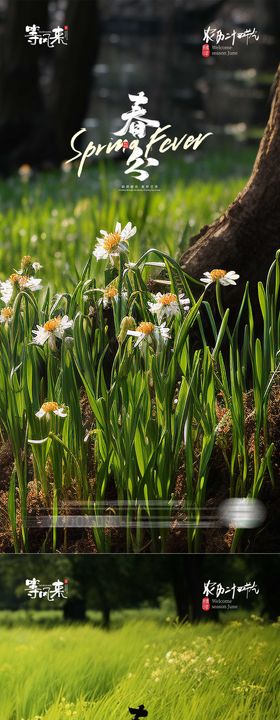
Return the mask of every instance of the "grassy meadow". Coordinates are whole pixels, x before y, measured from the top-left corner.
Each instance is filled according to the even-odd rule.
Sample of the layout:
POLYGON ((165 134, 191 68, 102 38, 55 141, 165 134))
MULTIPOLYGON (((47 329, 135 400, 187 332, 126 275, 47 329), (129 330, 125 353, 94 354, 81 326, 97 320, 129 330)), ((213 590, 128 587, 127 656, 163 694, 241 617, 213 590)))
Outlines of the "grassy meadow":
MULTIPOLYGON (((235 160, 231 154, 210 155, 194 163, 170 163, 157 179, 161 192, 120 192, 122 166, 92 168, 78 180, 74 173, 26 174, 0 184, 0 226, 2 241, 0 253, 0 441, 0 548, 4 551, 80 551, 71 532, 56 529, 59 515, 89 515, 94 528, 82 536, 82 551, 168 551, 171 525, 182 519, 180 551, 204 550, 200 526, 205 506, 213 496, 211 469, 218 455, 223 498, 259 498, 264 484, 274 488, 275 419, 269 424, 272 398, 278 393, 280 331, 278 304, 280 277, 278 253, 272 265, 265 284, 259 283, 258 300, 263 322, 262 332, 256 334, 248 282, 240 305, 230 323, 226 285, 240 281, 233 268, 222 269, 202 268, 203 281, 193 280, 177 262, 189 239, 204 223, 208 223, 233 199, 248 175, 253 152, 244 149, 235 160), (151 289, 150 278, 163 269, 166 282, 159 293, 151 289), (38 516, 48 513, 52 518, 49 530, 34 530, 38 516), (209 284, 215 288, 214 296, 208 291, 209 284)), ((224 550, 240 550, 241 534, 237 526, 224 550)))
POLYGON ((153 612, 143 610, 120 627, 107 632, 91 626, 62 625, 46 629, 33 625, 8 628, 1 624, 0 641, 0 676, 1 720, 97 720, 129 718, 128 706, 136 707, 144 703, 152 720, 174 720, 178 718, 189 720, 200 720, 206 717, 211 720, 277 720, 279 716, 279 624, 266 625, 258 618, 228 621, 223 624, 205 622, 198 626, 178 625, 153 619, 153 612))
POLYGON ((189 238, 224 209, 242 188, 250 172, 255 152, 249 149, 242 149, 238 159, 229 151, 208 155, 202 155, 191 164, 181 161, 162 164, 162 172, 151 178, 152 183, 158 182, 160 192, 119 191, 125 180, 123 164, 95 166, 77 178, 76 169, 69 172, 49 172, 20 177, 13 177, 0 181, 0 280, 9 275, 11 266, 17 268, 23 255, 31 255, 39 259, 44 268, 44 281, 51 284, 53 292, 72 291, 77 281, 76 268, 80 274, 94 247, 100 228, 110 228, 119 220, 123 225, 129 220, 136 225, 138 231, 131 246, 131 260, 135 261, 150 247, 156 247, 177 258, 187 248, 189 238))

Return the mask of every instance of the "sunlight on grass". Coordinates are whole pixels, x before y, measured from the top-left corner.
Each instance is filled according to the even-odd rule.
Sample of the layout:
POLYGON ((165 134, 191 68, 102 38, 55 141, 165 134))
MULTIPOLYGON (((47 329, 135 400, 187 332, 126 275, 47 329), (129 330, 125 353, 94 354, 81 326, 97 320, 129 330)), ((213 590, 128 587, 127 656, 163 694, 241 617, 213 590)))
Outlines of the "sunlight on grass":
POLYGON ((124 180, 123 165, 96 166, 90 169, 78 180, 74 170, 69 174, 56 172, 34 175, 27 184, 14 177, 0 183, 0 230, 1 236, 0 259, 0 276, 2 280, 12 267, 17 267, 22 256, 28 254, 39 257, 44 269, 45 279, 50 282, 54 291, 71 290, 76 281, 75 268, 80 272, 94 246, 99 229, 111 227, 118 220, 124 224, 128 216, 137 225, 138 233, 131 247, 131 259, 134 260, 150 246, 155 246, 178 258, 188 245, 188 241, 204 224, 209 223, 231 202, 243 186, 250 171, 254 152, 243 150, 237 160, 231 153, 201 157, 190 165, 180 160, 162 166, 158 181, 161 192, 120 192, 119 189, 124 180))
POLYGON ((250 620, 234 621, 222 626, 208 622, 197 627, 189 626, 160 625, 150 620, 143 620, 139 610, 139 619, 126 623, 122 628, 108 632, 88 626, 61 626, 47 631, 36 626, 1 629, 0 664, 1 720, 65 720, 69 717, 78 720, 96 720, 129 718, 127 707, 143 703, 153 718, 197 720, 206 717, 210 720, 236 720, 241 718, 278 720, 278 712, 276 692, 279 625, 266 626, 250 620))

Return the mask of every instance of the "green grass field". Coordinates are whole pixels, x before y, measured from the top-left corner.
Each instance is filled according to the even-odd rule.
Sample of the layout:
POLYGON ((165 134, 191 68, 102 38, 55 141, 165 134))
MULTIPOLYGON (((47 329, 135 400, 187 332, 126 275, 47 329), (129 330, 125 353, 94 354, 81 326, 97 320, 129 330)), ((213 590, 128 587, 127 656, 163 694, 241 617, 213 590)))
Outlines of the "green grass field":
POLYGON ((72 291, 77 281, 75 267, 80 272, 94 246, 99 229, 114 226, 117 220, 125 224, 129 218, 137 227, 138 231, 131 246, 131 260, 136 260, 148 247, 155 247, 166 251, 177 258, 188 245, 188 239, 198 231, 200 227, 214 219, 234 198, 244 185, 250 173, 256 150, 243 148, 238 155, 228 150, 219 153, 201 154, 191 165, 180 160, 160 164, 161 171, 157 179, 161 192, 120 192, 121 185, 125 180, 123 163, 92 167, 78 179, 74 169, 68 174, 53 172, 37 174, 25 183, 16 177, 0 181, 0 279, 5 279, 11 272, 10 267, 18 267, 21 257, 28 254, 39 259, 43 266, 44 282, 49 283, 56 292, 72 291))
POLYGON ((1 626, 0 641, 0 674, 1 720, 64 720, 71 718, 78 720, 129 720, 128 706, 137 707, 142 702, 148 710, 150 720, 279 720, 279 634, 280 624, 266 625, 255 619, 234 620, 222 625, 206 622, 197 626, 177 626, 169 622, 159 623, 151 611, 149 620, 146 611, 139 611, 138 617, 126 622, 123 627, 108 632, 89 626, 63 626, 47 629, 22 625, 11 629, 1 626))

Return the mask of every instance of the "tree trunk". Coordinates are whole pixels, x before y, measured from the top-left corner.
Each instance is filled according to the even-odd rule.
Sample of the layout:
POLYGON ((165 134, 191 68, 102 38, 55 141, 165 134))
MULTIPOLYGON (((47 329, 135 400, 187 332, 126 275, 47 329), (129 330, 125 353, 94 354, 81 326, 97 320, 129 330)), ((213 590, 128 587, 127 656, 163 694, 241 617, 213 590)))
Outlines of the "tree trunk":
POLYGON ((180 261, 181 266, 193 277, 200 278, 203 272, 218 268, 235 271, 241 275, 236 287, 227 288, 227 305, 232 306, 240 302, 246 280, 250 280, 250 287, 254 287, 259 280, 264 280, 277 250, 280 246, 280 126, 280 67, 279 65, 274 84, 274 96, 269 119, 262 138, 251 176, 244 189, 222 215, 209 226, 204 226, 198 235, 192 238, 190 247, 183 255, 180 261))
POLYGON ((188 621, 192 623, 198 622, 202 614, 201 608, 203 584, 202 579, 202 575, 204 556, 196 554, 194 555, 176 555, 176 561, 170 559, 171 580, 176 604, 177 616, 180 622, 184 622, 188 621))
POLYGON ((96 565, 95 576, 95 583, 96 591, 99 597, 99 603, 102 614, 102 627, 108 630, 110 626, 110 604, 108 595, 107 588, 106 580, 102 577, 102 573, 98 572, 96 565))
POLYGON ((96 61, 99 48, 100 26, 98 4, 98 0, 69 0, 65 16, 65 21, 69 27, 69 41, 67 46, 56 47, 50 109, 51 125, 54 129, 55 141, 59 158, 64 159, 69 158, 70 142, 72 135, 80 129, 86 113, 90 94, 92 70, 96 61))
POLYGON ((81 623, 86 621, 86 604, 84 598, 79 598, 75 597, 73 598, 68 598, 64 606, 64 620, 68 622, 77 622, 81 623))
POLYGON ((108 630, 110 627, 110 609, 108 605, 102 607, 102 626, 103 628, 108 630))

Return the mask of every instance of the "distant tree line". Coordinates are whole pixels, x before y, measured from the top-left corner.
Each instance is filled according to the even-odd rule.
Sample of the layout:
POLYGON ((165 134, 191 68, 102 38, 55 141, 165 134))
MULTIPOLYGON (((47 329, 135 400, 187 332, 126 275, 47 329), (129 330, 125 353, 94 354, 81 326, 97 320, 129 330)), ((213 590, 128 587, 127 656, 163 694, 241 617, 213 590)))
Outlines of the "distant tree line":
MULTIPOLYGON (((1 556, 0 561, 0 610, 30 608, 30 601, 26 598, 25 579, 35 577, 43 583, 49 583, 65 577, 69 578, 69 596, 63 607, 65 621, 85 622, 87 610, 96 610, 102 612, 102 625, 109 628, 111 611, 122 608, 137 608, 144 604, 154 607, 160 606, 161 597, 174 597, 176 614, 180 621, 199 622, 204 615, 202 608, 203 584, 209 579, 226 584, 243 584, 248 581, 256 581, 260 588, 260 596, 251 595, 247 601, 242 594, 238 598, 238 605, 251 609, 255 607, 270 620, 275 620, 280 613, 279 604, 280 558, 276 555, 267 556, 261 555, 236 556, 216 555, 172 555, 158 556, 99 555, 31 556, 1 556)), ((48 603, 34 600, 31 607, 38 609, 49 607, 48 603)), ((213 610, 212 619, 218 619, 217 613, 213 610)))

